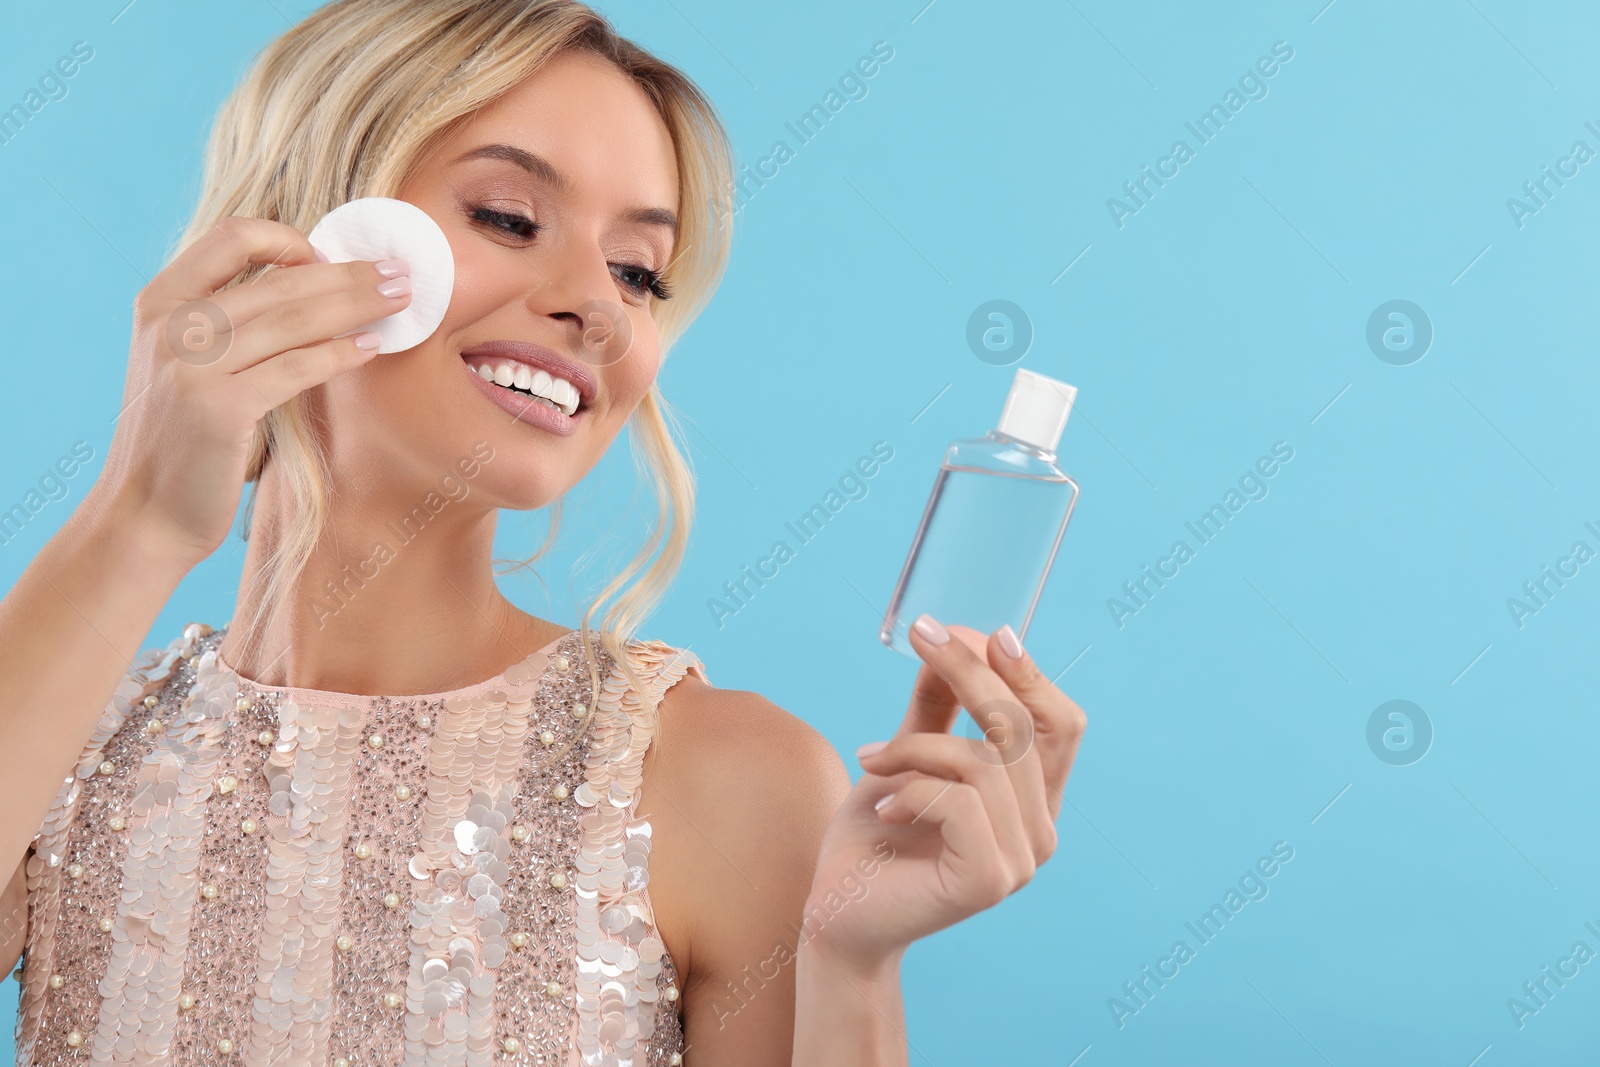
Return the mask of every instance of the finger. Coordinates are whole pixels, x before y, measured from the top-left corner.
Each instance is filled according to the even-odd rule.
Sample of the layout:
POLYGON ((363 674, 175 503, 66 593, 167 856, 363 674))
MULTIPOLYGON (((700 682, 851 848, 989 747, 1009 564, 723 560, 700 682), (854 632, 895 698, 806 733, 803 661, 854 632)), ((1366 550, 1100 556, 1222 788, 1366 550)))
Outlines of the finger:
POLYGON ((240 374, 238 380, 252 387, 246 392, 256 399, 259 410, 254 414, 257 419, 306 389, 327 381, 339 374, 363 365, 374 357, 381 338, 375 331, 327 341, 319 344, 280 353, 240 374))
POLYGON ((1044 675, 1008 625, 991 635, 987 650, 987 662, 1032 715, 1034 732, 1052 819, 1058 814, 1064 789, 1086 726, 1086 716, 1082 709, 1044 675))
POLYGON ((925 670, 940 681, 925 680, 919 671, 919 688, 914 690, 912 706, 899 733, 904 734, 939 720, 946 725, 955 716, 946 710, 946 690, 949 701, 966 708, 982 732, 993 759, 1007 767, 1029 819, 1030 836, 1042 861, 1053 850, 1055 837, 1053 822, 1059 799, 1051 807, 1050 786, 1033 750, 1035 729, 1032 714, 985 659, 989 637, 963 626, 945 627, 927 615, 919 617, 910 629, 912 645, 925 660, 925 670))
POLYGON ((975 789, 963 783, 918 777, 879 802, 878 815, 885 824, 897 826, 927 825, 939 831, 945 847, 939 862, 957 896, 979 908, 993 906, 1026 880, 1015 877, 1000 849, 983 802, 975 789))
POLYGON ((338 293, 366 296, 385 281, 408 273, 408 266, 402 261, 385 261, 382 267, 371 261, 357 260, 337 263, 314 262, 270 269, 247 282, 228 289, 212 297, 212 302, 222 308, 235 328, 240 328, 275 308, 296 302, 338 293))
MULTIPOLYGON (((275 304, 250 321, 234 325, 226 358, 221 361, 223 368, 236 373, 281 353, 315 344, 377 322, 403 309, 411 300, 410 277, 403 275, 386 279, 370 264, 353 264, 359 273, 367 274, 368 283, 275 304)), ((286 278, 290 272, 272 272, 286 278)), ((335 269, 353 265, 337 264, 335 269)))
POLYGON ((191 244, 152 280, 144 292, 156 308, 170 308, 188 301, 209 298, 249 265, 266 263, 302 264, 316 261, 315 251, 305 236, 291 226, 270 220, 231 216, 191 244))
MULTIPOLYGON (((887 743, 863 746, 857 753, 861 766, 869 773, 883 777, 913 770, 924 776, 962 782, 976 789, 983 802, 1001 850, 1018 868, 1036 866, 1033 844, 1011 776, 1006 769, 981 757, 982 744, 971 739, 943 734, 919 733, 900 736, 887 743)), ((1042 813, 1042 803, 1033 805, 1042 813)))

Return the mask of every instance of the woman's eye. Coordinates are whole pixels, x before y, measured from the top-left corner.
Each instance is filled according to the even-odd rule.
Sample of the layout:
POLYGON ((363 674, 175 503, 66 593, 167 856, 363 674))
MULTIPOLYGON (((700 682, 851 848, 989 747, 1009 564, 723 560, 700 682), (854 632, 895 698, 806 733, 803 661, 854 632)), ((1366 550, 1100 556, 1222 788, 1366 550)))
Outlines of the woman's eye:
POLYGON ((472 210, 471 217, 475 220, 494 227, 510 235, 523 240, 531 240, 540 230, 540 225, 524 215, 499 211, 485 207, 478 207, 472 210))
POLYGON ((670 289, 664 281, 661 272, 632 264, 613 264, 611 269, 613 274, 623 286, 642 296, 646 294, 654 295, 658 299, 666 300, 670 297, 670 289))

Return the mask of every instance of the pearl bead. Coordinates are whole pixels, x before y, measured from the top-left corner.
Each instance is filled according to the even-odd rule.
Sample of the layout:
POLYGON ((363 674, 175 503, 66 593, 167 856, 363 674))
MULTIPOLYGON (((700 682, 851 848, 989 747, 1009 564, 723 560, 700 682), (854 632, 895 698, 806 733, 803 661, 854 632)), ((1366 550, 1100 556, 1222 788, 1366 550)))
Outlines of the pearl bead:
POLYGON ((205 899, 209 900, 217 898, 218 893, 217 887, 213 884, 204 884, 201 889, 201 896, 205 899))
POLYGON ((50 975, 48 982, 49 986, 52 990, 59 990, 64 986, 65 982, 64 977, 58 974, 50 975))
POLYGON ((230 1055, 234 1050, 234 1043, 231 1039, 223 1038, 217 1042, 217 1052, 223 1055, 230 1055))
POLYGON ((231 793, 238 786, 238 779, 231 775, 226 775, 218 780, 217 787, 219 792, 224 795, 231 793))
POLYGON ((545 730, 539 736, 541 743, 547 746, 555 745, 557 737, 553 731, 545 730))
POLYGON ((564 783, 558 782, 551 790, 553 797, 558 800, 566 800, 570 794, 568 786, 564 783))
POLYGON ((514 841, 523 842, 527 840, 529 836, 529 830, 526 825, 518 824, 512 828, 512 837, 514 841))
POLYGON ((557 889, 563 888, 567 882, 566 876, 562 872, 558 871, 550 875, 549 882, 550 886, 557 889))
POLYGON ((235 707, 236 711, 242 713, 247 712, 251 709, 252 703, 251 699, 244 696, 239 696, 235 702, 235 707))
POLYGON ((368 843, 363 842, 356 845, 354 851, 355 856, 359 859, 369 859, 373 851, 368 843))
POLYGON ((557 671, 566 671, 569 665, 566 655, 558 654, 551 657, 548 664, 557 671))
POLYGON ((185 993, 180 995, 178 1003, 180 1010, 187 1011, 193 1009, 197 1003, 196 998, 191 994, 185 993))
POLYGON ((70 878, 75 879, 80 878, 84 872, 83 866, 77 863, 73 863, 66 868, 66 872, 70 878))
POLYGON ((336 939, 335 945, 338 950, 342 952, 349 951, 353 946, 353 940, 347 935, 339 935, 336 939))
POLYGON ((419 729, 426 730, 430 729, 433 723, 431 715, 424 714, 418 716, 416 723, 419 729))
POLYGON ((152 709, 158 705, 158 699, 154 694, 145 696, 142 702, 144 707, 147 709, 152 709))
POLYGON ((275 737, 274 732, 265 728, 257 734, 257 743, 263 746, 268 746, 272 745, 275 737))
POLYGON ((253 818, 248 818, 241 819, 240 828, 244 834, 249 835, 256 833, 259 827, 257 821, 253 818))
POLYGON ((349 1060, 343 1056, 337 1057, 333 1060, 333 1067, 349 1067, 349 1060))
POLYGON ((412 796, 412 791, 409 786, 402 784, 395 787, 395 795, 397 800, 404 801, 408 800, 412 796))
POLYGON ((76 1048, 80 1047, 84 1041, 84 1037, 82 1033, 76 1030, 72 1030, 66 1037, 66 1043, 69 1047, 76 1048))
POLYGON ((115 771, 115 765, 111 761, 107 760, 100 763, 97 771, 104 776, 111 776, 115 771))
POLYGON ((526 946, 529 940, 529 935, 524 932, 519 931, 511 934, 508 939, 513 948, 520 949, 526 946))
POLYGON ((516 1053, 520 1048, 520 1042, 516 1037, 511 1036, 504 1039, 503 1046, 506 1053, 516 1053))
POLYGON ((162 730, 164 725, 161 720, 152 718, 148 720, 145 726, 145 733, 152 735, 159 734, 162 730))
POLYGON ((108 825, 111 830, 119 832, 124 830, 126 826, 126 821, 124 817, 120 815, 114 815, 108 821, 108 825))
POLYGON ((552 980, 545 985, 545 990, 546 995, 553 998, 561 996, 562 992, 562 988, 558 982, 552 980))
POLYGON ((398 893, 391 891, 384 895, 383 902, 385 908, 392 910, 400 906, 401 899, 398 893))
POLYGON ((571 705, 570 713, 573 718, 581 718, 588 713, 585 705, 581 703, 575 703, 571 705))
POLYGON ((367 742, 370 747, 375 750, 383 748, 384 740, 382 733, 373 733, 367 738, 367 742))
POLYGON ((399 994, 393 992, 389 992, 384 994, 382 999, 384 1006, 390 1009, 401 1007, 402 999, 399 994))
POLYGON ((665 992, 666 999, 670 1002, 675 1002, 678 998, 679 994, 675 985, 671 986, 668 986, 665 992))
POLYGON ((104 917, 98 920, 98 929, 103 933, 110 933, 114 927, 114 920, 108 917, 104 917))

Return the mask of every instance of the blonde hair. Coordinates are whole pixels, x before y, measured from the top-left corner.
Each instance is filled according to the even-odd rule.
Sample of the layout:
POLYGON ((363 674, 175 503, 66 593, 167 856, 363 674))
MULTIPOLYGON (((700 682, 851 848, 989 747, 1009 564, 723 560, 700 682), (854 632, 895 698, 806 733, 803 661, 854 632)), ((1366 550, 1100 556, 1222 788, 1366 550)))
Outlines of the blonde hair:
MULTIPOLYGON (((680 196, 677 250, 666 274, 675 296, 652 306, 664 354, 705 306, 727 262, 731 232, 733 165, 727 136, 712 104, 686 75, 618 35, 603 16, 576 0, 338 0, 320 8, 266 47, 219 111, 207 146, 203 182, 194 215, 172 251, 173 257, 231 214, 279 221, 306 233, 329 210, 354 198, 394 195, 423 160, 473 113, 567 50, 582 50, 607 60, 643 88, 670 130, 677 154, 680 196)), ((694 474, 674 441, 681 427, 654 384, 629 419, 635 466, 654 491, 659 517, 641 550, 586 606, 578 627, 596 688, 591 622, 605 604, 598 640, 635 681, 625 647, 667 589, 685 554, 694 505, 694 474)), ((313 429, 313 389, 269 412, 254 436, 246 480, 257 483, 268 459, 277 464, 292 502, 290 522, 269 545, 243 637, 250 643, 297 581, 321 536, 328 511, 329 468, 313 429)), ((500 572, 528 568, 552 547, 560 525, 561 500, 552 504, 548 536, 533 556, 500 572)), ((265 268, 251 267, 233 283, 244 283, 265 268)), ((254 493, 240 534, 248 539, 254 493)))

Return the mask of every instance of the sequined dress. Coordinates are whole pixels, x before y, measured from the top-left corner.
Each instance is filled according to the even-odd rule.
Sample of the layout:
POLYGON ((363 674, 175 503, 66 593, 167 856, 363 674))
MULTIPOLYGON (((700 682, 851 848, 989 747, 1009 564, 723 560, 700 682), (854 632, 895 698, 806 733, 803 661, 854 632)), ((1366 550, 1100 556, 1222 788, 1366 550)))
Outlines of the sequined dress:
POLYGON ((687 671, 706 678, 697 657, 658 642, 632 642, 628 652, 641 684, 636 690, 607 651, 591 639, 601 691, 594 693, 582 640, 574 631, 485 682, 443 693, 398 698, 258 685, 242 677, 217 655, 223 632, 192 623, 171 646, 142 653, 122 682, 45 819, 26 863, 29 915, 17 1033, 17 1063, 23 1067, 72 1064, 255 1065, 366 1067, 423 1064, 570 1067, 669 1067, 683 1058, 675 973, 654 921, 647 889, 651 826, 636 809, 644 755, 654 736, 661 695, 687 671))

